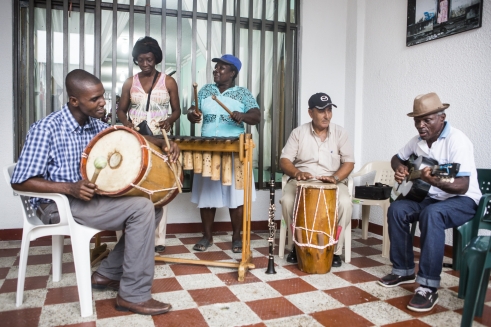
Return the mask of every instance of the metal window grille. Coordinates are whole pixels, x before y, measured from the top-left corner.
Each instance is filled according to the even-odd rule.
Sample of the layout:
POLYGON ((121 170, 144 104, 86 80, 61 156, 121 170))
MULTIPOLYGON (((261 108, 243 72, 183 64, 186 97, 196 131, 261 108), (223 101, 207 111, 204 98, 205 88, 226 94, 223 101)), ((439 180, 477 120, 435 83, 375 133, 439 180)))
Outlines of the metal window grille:
POLYGON ((107 110, 113 117, 111 123, 116 124, 116 97, 120 92, 124 80, 139 70, 133 63, 131 52, 135 41, 140 37, 148 35, 158 40, 163 51, 163 62, 157 68, 168 73, 175 71, 174 77, 178 85, 182 115, 173 128, 177 135, 199 135, 198 127, 190 124, 184 114, 192 101, 192 83, 199 80, 208 83, 212 82, 212 67, 211 59, 225 53, 231 53, 239 57, 243 63, 243 67, 237 79, 237 84, 248 88, 257 99, 262 115, 261 122, 255 127, 247 126, 248 132, 256 128, 255 178, 257 188, 266 189, 272 172, 279 185, 281 179, 278 165, 279 155, 288 135, 298 125, 297 104, 298 38, 300 0, 122 0, 118 1, 86 0, 71 1, 43 0, 14 1, 14 85, 14 161, 19 157, 29 126, 34 122, 61 108, 67 99, 64 83, 64 78, 68 72, 76 68, 85 69, 100 78, 106 89, 107 110))

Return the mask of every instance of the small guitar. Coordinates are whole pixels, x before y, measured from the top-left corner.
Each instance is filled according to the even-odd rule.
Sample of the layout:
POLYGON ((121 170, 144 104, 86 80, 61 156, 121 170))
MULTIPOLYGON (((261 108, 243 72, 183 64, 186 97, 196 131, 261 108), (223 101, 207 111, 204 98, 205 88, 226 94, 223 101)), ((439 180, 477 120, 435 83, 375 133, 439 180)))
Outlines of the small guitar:
POLYGON ((425 182, 421 178, 421 171, 426 167, 431 167, 431 175, 439 177, 444 182, 453 183, 455 178, 459 171, 460 167, 460 163, 451 163, 439 165, 436 160, 426 157, 421 156, 415 159, 411 155, 408 165, 409 175, 399 184, 395 184, 391 193, 391 199, 394 201, 400 199, 409 199, 420 203, 427 195, 431 186, 431 185, 425 182))

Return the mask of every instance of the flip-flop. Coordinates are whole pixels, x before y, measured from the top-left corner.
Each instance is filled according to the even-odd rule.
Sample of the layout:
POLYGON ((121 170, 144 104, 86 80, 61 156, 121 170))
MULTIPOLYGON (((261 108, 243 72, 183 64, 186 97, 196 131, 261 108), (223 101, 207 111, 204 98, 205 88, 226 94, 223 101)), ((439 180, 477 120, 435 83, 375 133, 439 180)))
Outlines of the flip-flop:
POLYGON ((232 249, 233 253, 241 253, 242 251, 242 241, 240 240, 236 240, 238 241, 233 241, 232 244, 232 249))
POLYGON ((207 241, 209 240, 204 237, 193 246, 193 250, 198 251, 206 251, 206 249, 213 245, 213 242, 207 241))

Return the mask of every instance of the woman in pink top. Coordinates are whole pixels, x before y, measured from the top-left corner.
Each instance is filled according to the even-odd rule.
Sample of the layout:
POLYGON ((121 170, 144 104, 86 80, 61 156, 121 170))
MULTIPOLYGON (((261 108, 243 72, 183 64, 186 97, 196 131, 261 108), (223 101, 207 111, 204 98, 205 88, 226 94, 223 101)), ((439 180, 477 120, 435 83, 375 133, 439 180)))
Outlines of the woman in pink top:
POLYGON ((178 90, 177 84, 173 78, 157 71, 155 67, 162 61, 162 51, 156 40, 148 36, 138 40, 135 44, 132 54, 134 63, 140 67, 142 71, 127 79, 123 85, 121 97, 118 108, 118 117, 124 126, 131 127, 136 126, 145 120, 155 136, 161 134, 161 127, 169 131, 174 122, 180 117, 180 108, 178 90), (150 102, 147 110, 148 92, 151 90, 150 102), (169 104, 173 112, 169 115, 169 104))
MULTIPOLYGON (((156 40, 147 36, 138 40, 135 44, 132 53, 134 63, 140 67, 141 71, 133 76, 128 78, 123 85, 117 113, 119 120, 126 126, 131 128, 146 120, 154 135, 160 135, 162 127, 168 132, 173 124, 180 116, 180 106, 177 83, 173 78, 157 71, 155 67, 158 63, 162 62, 162 51, 156 40), (150 101, 147 107, 148 95, 151 89, 150 101), (169 116, 169 104, 173 112, 169 116)), ((156 230, 155 237, 155 252, 161 252, 165 250, 166 223, 167 213, 167 206, 165 206, 163 212, 162 220, 156 230)))

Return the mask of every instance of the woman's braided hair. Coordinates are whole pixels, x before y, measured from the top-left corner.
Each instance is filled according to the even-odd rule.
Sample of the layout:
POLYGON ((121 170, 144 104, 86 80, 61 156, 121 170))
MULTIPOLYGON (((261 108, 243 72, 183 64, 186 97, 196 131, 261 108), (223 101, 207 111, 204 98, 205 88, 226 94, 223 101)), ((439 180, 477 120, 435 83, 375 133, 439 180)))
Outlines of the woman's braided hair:
POLYGON ((163 57, 162 50, 156 40, 148 36, 138 39, 134 46, 132 51, 133 61, 136 65, 138 65, 137 61, 137 57, 141 54, 152 52, 154 54, 156 63, 157 64, 161 63, 163 57))

